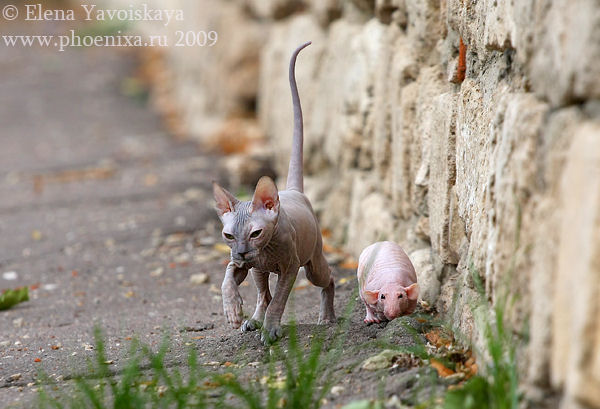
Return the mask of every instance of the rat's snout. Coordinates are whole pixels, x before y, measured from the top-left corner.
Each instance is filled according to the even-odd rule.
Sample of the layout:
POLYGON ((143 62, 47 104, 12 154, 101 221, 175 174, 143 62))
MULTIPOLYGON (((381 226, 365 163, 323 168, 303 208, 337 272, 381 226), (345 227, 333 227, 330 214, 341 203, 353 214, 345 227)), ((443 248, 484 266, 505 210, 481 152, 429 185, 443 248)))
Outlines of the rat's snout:
POLYGON ((401 310, 400 306, 396 303, 392 303, 391 305, 386 305, 384 309, 384 314, 387 319, 391 321, 401 315, 401 310))

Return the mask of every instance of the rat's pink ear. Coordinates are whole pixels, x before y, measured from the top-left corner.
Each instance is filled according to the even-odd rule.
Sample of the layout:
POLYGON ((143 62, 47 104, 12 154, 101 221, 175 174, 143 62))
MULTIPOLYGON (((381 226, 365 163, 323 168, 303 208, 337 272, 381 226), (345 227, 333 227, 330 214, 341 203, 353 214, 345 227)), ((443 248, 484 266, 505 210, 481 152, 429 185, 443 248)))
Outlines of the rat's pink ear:
POLYGON ((252 201, 252 211, 255 211, 259 209, 271 210, 277 213, 279 209, 279 199, 277 187, 272 179, 266 175, 260 178, 257 184, 252 201))
POLYGON ((377 291, 372 291, 364 290, 363 292, 364 298, 367 303, 372 305, 376 304, 379 296, 379 292, 377 291))
POLYGON ((415 283, 406 288, 405 286, 405 290, 407 294, 409 300, 417 300, 419 295, 419 287, 417 283, 415 283))
POLYGON ((220 186, 215 182, 213 182, 213 192, 216 203, 216 209, 219 216, 220 217, 229 212, 233 212, 234 208, 238 201, 232 194, 225 189, 220 186))

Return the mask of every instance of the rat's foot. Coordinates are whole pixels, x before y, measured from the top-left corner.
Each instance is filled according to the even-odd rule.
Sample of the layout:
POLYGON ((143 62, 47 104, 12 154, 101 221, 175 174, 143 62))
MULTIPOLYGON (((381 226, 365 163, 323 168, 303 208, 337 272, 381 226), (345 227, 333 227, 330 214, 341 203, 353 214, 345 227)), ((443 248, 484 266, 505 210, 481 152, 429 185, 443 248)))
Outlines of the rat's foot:
POLYGON ((242 300, 238 293, 237 295, 227 299, 223 298, 223 304, 224 312, 227 318, 229 324, 234 328, 239 328, 242 323, 243 317, 242 300))
POLYGON ((251 319, 245 321, 242 325, 241 330, 244 332, 254 331, 262 327, 262 323, 259 321, 251 318, 251 319))
POLYGON ((373 316, 369 317, 366 317, 364 320, 365 323, 369 325, 370 324, 376 323, 380 323, 382 321, 377 318, 373 316))
POLYGON ((261 336, 261 340, 264 345, 269 345, 275 342, 283 336, 283 328, 278 324, 274 325, 270 325, 266 324, 262 332, 261 336))

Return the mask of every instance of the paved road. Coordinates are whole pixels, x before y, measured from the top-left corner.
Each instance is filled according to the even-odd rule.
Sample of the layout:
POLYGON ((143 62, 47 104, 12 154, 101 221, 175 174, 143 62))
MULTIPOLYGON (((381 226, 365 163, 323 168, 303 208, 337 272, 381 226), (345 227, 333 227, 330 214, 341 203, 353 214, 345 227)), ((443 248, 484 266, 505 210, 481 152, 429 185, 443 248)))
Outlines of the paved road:
POLYGON ((177 143, 167 136, 156 116, 143 104, 122 94, 123 81, 134 72, 135 60, 133 54, 99 49, 67 51, 58 55, 54 50, 0 48, 0 234, 0 289, 25 285, 32 286, 31 301, 0 313, 0 407, 33 396, 30 385, 40 368, 56 380, 85 369, 85 360, 93 354, 88 345, 93 343, 92 328, 97 323, 106 331, 110 350, 118 357, 125 339, 138 334, 144 342, 157 343, 163 329, 174 334, 174 345, 180 345, 179 328, 220 321, 221 309, 218 294, 210 291, 210 284, 190 286, 189 276, 203 272, 211 274, 211 283, 219 284, 222 268, 219 263, 227 256, 213 250, 216 223, 209 192, 209 182, 218 177, 214 159, 201 154, 194 143, 177 143))

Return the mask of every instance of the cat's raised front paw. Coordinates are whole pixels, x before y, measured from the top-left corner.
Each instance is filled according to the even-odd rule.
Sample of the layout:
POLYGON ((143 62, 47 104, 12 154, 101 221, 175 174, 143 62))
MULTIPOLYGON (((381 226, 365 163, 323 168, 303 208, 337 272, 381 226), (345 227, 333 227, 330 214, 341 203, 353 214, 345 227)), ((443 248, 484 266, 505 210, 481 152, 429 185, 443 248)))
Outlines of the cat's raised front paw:
POLYGON ((244 332, 254 331, 260 328, 261 328, 262 324, 260 321, 254 319, 250 319, 243 322, 241 329, 244 332))
POLYGON ((275 342, 283 336, 283 328, 279 325, 275 325, 273 326, 266 326, 262 332, 261 336, 261 340, 264 345, 269 345, 275 342))
POLYGON ((238 328, 241 326, 243 318, 242 300, 239 295, 227 300, 223 299, 223 304, 224 312, 227 318, 228 323, 234 328, 238 328))

